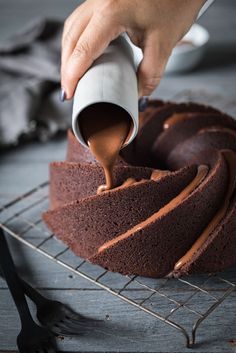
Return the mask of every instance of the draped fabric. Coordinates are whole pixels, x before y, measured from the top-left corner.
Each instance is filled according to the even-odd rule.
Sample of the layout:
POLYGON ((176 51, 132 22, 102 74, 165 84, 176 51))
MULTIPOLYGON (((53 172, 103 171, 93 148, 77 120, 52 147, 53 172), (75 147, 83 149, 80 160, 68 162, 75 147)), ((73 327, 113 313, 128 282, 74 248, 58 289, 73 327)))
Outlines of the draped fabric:
POLYGON ((71 112, 71 103, 67 102, 63 104, 59 101, 60 79, 60 46, 62 27, 62 23, 56 20, 37 19, 28 24, 23 30, 7 40, 0 42, 0 146, 3 147, 16 144, 23 139, 28 139, 35 138, 44 141, 59 131, 66 130, 70 124, 71 112))

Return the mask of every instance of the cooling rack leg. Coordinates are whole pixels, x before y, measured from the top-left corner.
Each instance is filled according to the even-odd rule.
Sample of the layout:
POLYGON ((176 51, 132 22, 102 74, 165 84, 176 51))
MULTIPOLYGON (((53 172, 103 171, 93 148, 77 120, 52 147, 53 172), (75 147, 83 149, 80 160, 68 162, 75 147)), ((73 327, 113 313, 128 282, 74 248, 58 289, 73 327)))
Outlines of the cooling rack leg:
POLYGON ((186 348, 192 348, 194 345, 194 343, 192 339, 190 339, 190 337, 186 331, 186 330, 179 326, 178 329, 183 335, 184 335, 186 344, 185 343, 186 348))
POLYGON ((192 348, 193 346, 192 340, 190 340, 190 336, 189 335, 185 329, 179 325, 174 323, 171 321, 165 321, 167 324, 173 327, 183 334, 183 335, 185 338, 185 342, 186 348, 192 348))
POLYGON ((192 348, 194 344, 188 335, 186 336, 185 334, 186 340, 186 348, 192 348))
POLYGON ((199 326, 203 320, 206 320, 204 319, 208 316, 204 316, 206 317, 203 317, 196 321, 197 322, 193 325, 192 330, 191 338, 190 343, 190 347, 193 347, 195 345, 196 341, 196 332, 199 326))
POLYGON ((203 318, 200 318, 194 325, 192 329, 192 336, 190 342, 191 347, 193 347, 196 341, 196 332, 198 327, 203 320, 203 318))
POLYGON ((232 285, 224 294, 221 298, 210 307, 204 315, 203 317, 199 318, 193 326, 192 329, 192 336, 190 341, 190 345, 191 347, 195 344, 196 340, 196 332, 198 328, 202 321, 204 321, 209 315, 211 313, 226 299, 234 290, 236 286, 230 283, 232 285))

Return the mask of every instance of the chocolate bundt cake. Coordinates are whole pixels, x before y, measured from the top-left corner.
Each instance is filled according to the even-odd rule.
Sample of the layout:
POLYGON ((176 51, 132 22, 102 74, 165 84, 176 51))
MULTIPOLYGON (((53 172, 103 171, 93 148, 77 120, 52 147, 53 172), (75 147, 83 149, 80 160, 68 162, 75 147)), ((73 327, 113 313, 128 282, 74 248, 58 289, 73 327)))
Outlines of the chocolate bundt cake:
POLYGON ((236 263, 236 120, 213 108, 191 103, 187 104, 156 101, 150 102, 146 111, 140 114, 140 129, 138 135, 132 143, 122 150, 114 169, 115 188, 96 195, 97 187, 105 182, 102 168, 98 164, 88 149, 79 144, 71 131, 68 132, 68 143, 66 162, 53 162, 50 166, 50 209, 43 214, 43 219, 51 230, 76 254, 109 270, 126 274, 133 274, 152 277, 179 276, 187 274, 220 271, 236 263), (129 182, 130 178, 136 182, 129 182))

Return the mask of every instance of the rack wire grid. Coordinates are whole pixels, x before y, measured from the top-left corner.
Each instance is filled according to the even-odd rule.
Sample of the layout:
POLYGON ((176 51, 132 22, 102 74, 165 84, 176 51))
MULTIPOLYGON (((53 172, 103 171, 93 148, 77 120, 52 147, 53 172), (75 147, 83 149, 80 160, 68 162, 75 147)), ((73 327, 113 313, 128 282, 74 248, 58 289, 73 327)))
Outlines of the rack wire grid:
MULTIPOLYGON (((236 289, 236 273, 235 269, 223 272, 219 274, 211 274, 174 279, 167 278, 161 279, 154 279, 137 276, 124 276, 109 272, 98 266, 93 265, 83 259, 76 256, 48 230, 41 218, 41 214, 48 209, 48 182, 45 182, 1 207, 0 208, 0 226, 6 233, 32 249, 52 260, 58 264, 93 283, 117 297, 178 330, 185 338, 187 347, 193 347, 196 340, 196 332, 200 324, 236 289), (183 316, 183 309, 189 320, 186 328, 186 322, 182 322, 183 316), (137 294, 139 292, 129 291, 129 289, 142 289, 141 295, 137 294), (117 282, 117 276, 119 279, 119 288, 116 288, 117 282)), ((184 98, 194 99, 188 90, 184 98)), ((229 107, 235 109, 235 105, 229 105, 229 107)), ((204 91, 202 96, 205 97, 204 91)))

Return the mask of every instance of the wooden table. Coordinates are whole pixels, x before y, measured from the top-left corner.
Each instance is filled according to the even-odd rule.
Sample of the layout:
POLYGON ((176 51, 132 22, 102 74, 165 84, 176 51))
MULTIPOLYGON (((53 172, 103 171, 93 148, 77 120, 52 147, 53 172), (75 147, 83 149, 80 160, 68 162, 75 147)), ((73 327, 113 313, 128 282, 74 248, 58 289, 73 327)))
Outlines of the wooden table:
MULTIPOLYGON (((194 351, 185 348, 182 336, 174 329, 91 284, 78 276, 74 276, 69 271, 23 245, 18 244, 15 240, 11 240, 15 258, 25 278, 50 297, 68 302, 79 312, 104 320, 104 327, 96 332, 74 339, 65 339, 59 342, 60 351, 87 352, 189 352, 194 351)), ((210 31, 211 39, 207 55, 199 69, 189 74, 165 77, 154 96, 162 97, 167 99, 184 89, 198 90, 210 92, 214 95, 223 95, 229 99, 235 99, 236 58, 235 33, 236 29, 235 0, 217 1, 200 21, 210 31)), ((9 150, 1 154, 0 167, 0 201, 1 205, 47 179, 48 169, 48 163, 52 160, 60 160, 64 158, 66 142, 64 137, 44 144, 32 143, 9 150)), ((236 352, 236 321, 235 317, 236 307, 236 293, 234 292, 200 327, 195 352, 236 352)), ((0 39, 12 33, 33 16, 44 15, 53 15, 63 19, 79 2, 74 0, 43 0, 39 1, 25 0, 18 1, 6 0, 0 0, 0 39)), ((19 331, 19 321, 17 313, 4 281, 0 280, 0 352, 16 351, 15 339, 19 331)), ((188 315, 183 320, 190 320, 188 315)))

